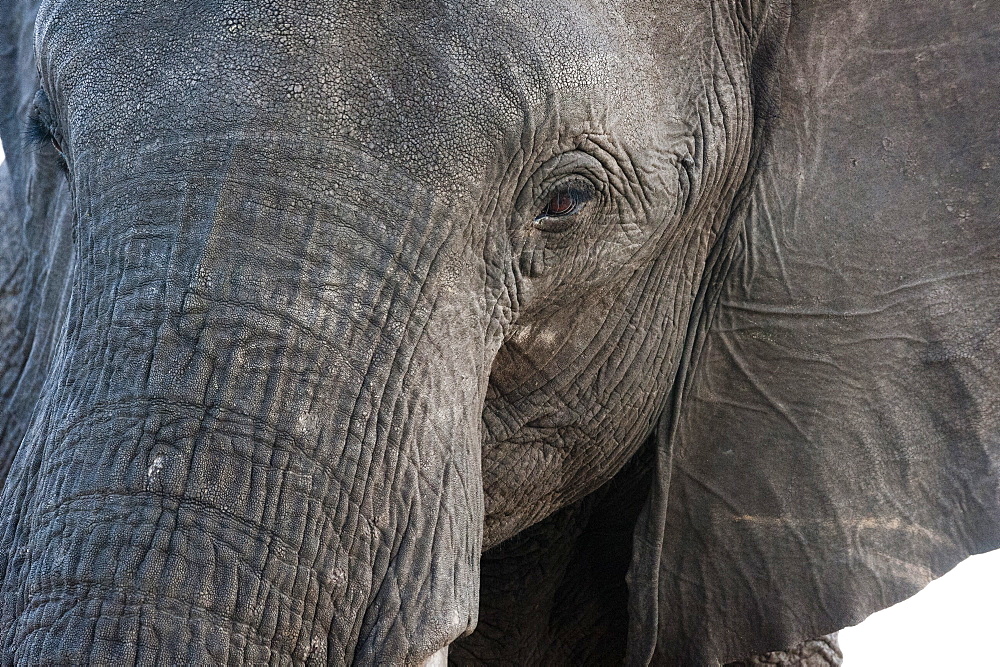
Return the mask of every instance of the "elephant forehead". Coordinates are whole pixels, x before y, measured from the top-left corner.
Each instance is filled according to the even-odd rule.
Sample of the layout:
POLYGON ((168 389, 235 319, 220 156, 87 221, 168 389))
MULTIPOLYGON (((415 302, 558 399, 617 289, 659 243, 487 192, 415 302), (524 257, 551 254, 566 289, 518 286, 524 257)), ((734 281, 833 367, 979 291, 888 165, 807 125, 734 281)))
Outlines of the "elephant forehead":
POLYGON ((222 0, 190 6, 141 0, 51 0, 40 12, 36 39, 45 82, 62 107, 74 142, 101 141, 120 147, 120 140, 141 142, 144 134, 160 137, 191 130, 216 132, 248 127, 358 143, 374 154, 388 153, 439 181, 442 169, 466 176, 483 171, 492 159, 521 147, 552 117, 592 119, 605 115, 607 94, 613 90, 621 113, 639 113, 647 95, 636 74, 647 56, 626 46, 621 16, 573 3, 433 3, 276 1, 251 3, 222 0))

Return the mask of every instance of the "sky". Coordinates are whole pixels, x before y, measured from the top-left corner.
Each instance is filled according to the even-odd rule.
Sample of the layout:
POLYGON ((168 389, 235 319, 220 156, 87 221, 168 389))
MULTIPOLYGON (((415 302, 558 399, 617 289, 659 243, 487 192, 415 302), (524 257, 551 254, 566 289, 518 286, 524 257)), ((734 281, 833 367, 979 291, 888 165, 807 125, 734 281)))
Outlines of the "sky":
MULTIPOLYGON (((873 614, 861 624, 841 631, 840 640, 845 659, 843 667, 891 667, 895 665, 910 667, 938 667, 942 665, 958 667, 1000 664, 1000 654, 991 641, 1000 628, 1000 550, 969 558, 943 577, 933 582, 915 596, 888 609, 873 614)), ((0 164, 5 157, 0 143, 0 164)))

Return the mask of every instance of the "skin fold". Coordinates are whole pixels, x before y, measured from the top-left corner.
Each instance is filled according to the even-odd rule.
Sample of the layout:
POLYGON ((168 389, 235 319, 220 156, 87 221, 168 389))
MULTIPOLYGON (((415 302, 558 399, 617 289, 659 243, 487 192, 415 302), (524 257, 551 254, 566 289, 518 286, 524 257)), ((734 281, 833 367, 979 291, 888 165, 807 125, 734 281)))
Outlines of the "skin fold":
MULTIPOLYGON (((852 345, 874 339, 950 341, 922 330, 923 278, 938 285, 964 257, 975 277, 956 283, 954 302, 977 304, 968 321, 978 324, 996 295, 984 279, 994 257, 972 229, 952 247, 891 252, 872 238, 933 235, 934 218, 917 216, 911 181, 933 178, 924 156, 866 171, 872 194, 841 174, 867 130, 943 147, 954 135, 924 124, 952 98, 913 99, 914 83, 900 84, 885 109, 857 113, 859 84, 834 87, 837 56, 859 82, 844 45, 899 17, 860 11, 861 0, 818 9, 783 1, 322 3, 309 0, 187 3, 7 0, 3 22, 5 111, 0 128, 9 159, 0 173, 0 351, 0 480, 0 655, 5 664, 349 664, 718 664, 765 652, 747 664, 838 664, 835 638, 814 640, 910 594, 962 556, 996 542, 990 492, 994 484, 988 343, 944 355, 926 374, 908 374, 909 351, 852 345), (837 244, 842 237, 870 251, 866 266, 910 266, 908 299, 895 319, 859 322, 888 287, 837 244), (951 377, 945 397, 966 396, 943 421, 911 406, 913 433, 897 427, 890 397, 939 384, 951 377), (864 381, 903 377, 881 408, 865 401, 864 381), (961 505, 965 523, 949 532, 940 527, 961 505), (875 359, 886 360, 880 375, 854 375, 875 359), (934 546, 921 550, 908 539, 932 534, 934 546), (814 371, 818 354, 837 372, 814 371), (839 129, 827 108, 853 124, 839 129)), ((976 32, 964 2, 909 14, 917 53, 951 30, 976 32)), ((990 210, 991 180, 964 174, 948 183, 968 184, 967 219, 990 210)), ((898 79, 944 73, 902 55, 886 63, 898 79)), ((978 63, 989 41, 981 29, 948 63, 978 63)), ((963 119, 990 100, 961 95, 963 119)), ((993 137, 966 152, 988 152, 993 137)))

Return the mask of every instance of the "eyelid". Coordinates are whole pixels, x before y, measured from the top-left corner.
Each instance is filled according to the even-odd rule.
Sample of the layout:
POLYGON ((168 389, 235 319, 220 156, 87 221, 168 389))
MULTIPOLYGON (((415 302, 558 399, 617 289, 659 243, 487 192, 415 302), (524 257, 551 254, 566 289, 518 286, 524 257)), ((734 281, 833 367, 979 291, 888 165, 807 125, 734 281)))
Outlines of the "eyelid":
POLYGON ((28 118, 32 120, 37 120, 47 125, 51 123, 52 110, 50 101, 43 89, 38 89, 33 97, 28 118))
POLYGON ((28 144, 39 148, 49 143, 58 152, 61 168, 68 170, 65 155, 61 145, 62 141, 54 123, 51 105, 44 91, 39 90, 35 95, 28 117, 25 129, 26 140, 28 144))

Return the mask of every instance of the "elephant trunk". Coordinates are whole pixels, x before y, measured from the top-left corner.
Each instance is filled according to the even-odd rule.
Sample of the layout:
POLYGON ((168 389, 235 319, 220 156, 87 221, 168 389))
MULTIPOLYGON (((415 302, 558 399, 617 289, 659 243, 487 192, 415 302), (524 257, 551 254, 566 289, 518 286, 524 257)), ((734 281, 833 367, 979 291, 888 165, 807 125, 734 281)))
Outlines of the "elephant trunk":
MULTIPOLYGON (((482 275, 468 242, 414 183, 386 199, 383 180, 364 187, 347 180, 321 193, 267 174, 299 156, 262 154, 231 152, 226 172, 213 180, 197 170, 168 192, 138 183, 117 191, 113 182, 80 185, 79 261, 69 329, 4 497, 2 600, 3 651, 17 663, 150 662, 179 664, 303 662, 420 663, 476 624, 482 513, 479 449, 482 405, 490 360, 499 343, 488 336, 482 275)), ((195 153, 175 158, 197 163, 195 153)))

